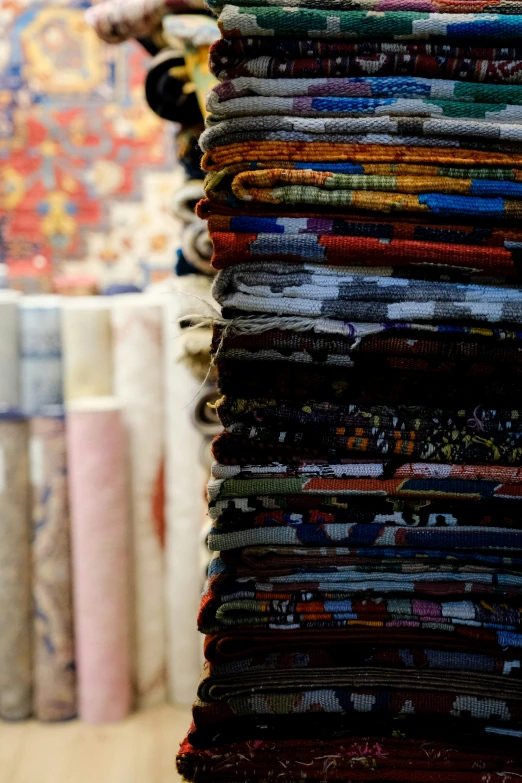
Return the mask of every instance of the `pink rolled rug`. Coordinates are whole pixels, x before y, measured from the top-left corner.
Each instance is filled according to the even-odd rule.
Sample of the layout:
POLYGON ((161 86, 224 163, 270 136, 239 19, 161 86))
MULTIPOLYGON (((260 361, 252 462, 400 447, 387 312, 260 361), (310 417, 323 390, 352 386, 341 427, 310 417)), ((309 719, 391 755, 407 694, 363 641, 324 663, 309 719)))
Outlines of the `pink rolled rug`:
POLYGON ((119 403, 115 398, 99 397, 74 400, 68 407, 68 444, 74 590, 74 612, 76 632, 76 651, 78 682, 78 714, 81 719, 94 724, 116 721, 125 717, 131 709, 130 532, 127 474, 127 447, 119 403))

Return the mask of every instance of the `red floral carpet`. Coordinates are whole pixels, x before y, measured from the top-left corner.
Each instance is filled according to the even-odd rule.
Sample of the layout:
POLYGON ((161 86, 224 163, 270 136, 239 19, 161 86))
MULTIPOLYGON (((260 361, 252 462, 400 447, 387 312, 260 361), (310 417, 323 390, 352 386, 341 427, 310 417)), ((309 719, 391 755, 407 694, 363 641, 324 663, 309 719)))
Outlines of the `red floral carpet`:
MULTIPOLYGON (((0 260, 7 264, 12 277, 37 270, 87 269, 96 273, 97 265, 115 267, 120 261, 124 263, 124 276, 129 276, 129 256, 133 264, 145 263, 148 249, 141 235, 139 259, 133 252, 132 233, 124 243, 113 241, 112 208, 128 202, 135 226, 137 204, 147 210, 144 200, 144 178, 160 171, 165 178, 172 166, 170 128, 150 111, 143 98, 143 74, 147 56, 137 43, 111 47, 101 43, 83 19, 86 2, 56 2, 52 4, 19 0, 4 0, 0 6, 0 235, 0 260)), ((150 219, 142 221, 142 232, 151 224, 151 253, 170 248, 165 229, 150 219)))

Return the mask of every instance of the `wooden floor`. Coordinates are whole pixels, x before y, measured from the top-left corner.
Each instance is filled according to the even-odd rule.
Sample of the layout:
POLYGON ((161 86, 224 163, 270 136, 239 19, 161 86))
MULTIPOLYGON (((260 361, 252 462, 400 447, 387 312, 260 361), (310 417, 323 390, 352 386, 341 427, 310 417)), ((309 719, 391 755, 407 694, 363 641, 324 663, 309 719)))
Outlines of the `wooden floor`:
POLYGON ((135 714, 124 722, 102 727, 89 726, 78 721, 62 724, 45 725, 32 721, 15 724, 0 724, 0 783, 179 783, 179 778, 175 770, 175 758, 179 743, 189 727, 190 711, 166 706, 135 714))

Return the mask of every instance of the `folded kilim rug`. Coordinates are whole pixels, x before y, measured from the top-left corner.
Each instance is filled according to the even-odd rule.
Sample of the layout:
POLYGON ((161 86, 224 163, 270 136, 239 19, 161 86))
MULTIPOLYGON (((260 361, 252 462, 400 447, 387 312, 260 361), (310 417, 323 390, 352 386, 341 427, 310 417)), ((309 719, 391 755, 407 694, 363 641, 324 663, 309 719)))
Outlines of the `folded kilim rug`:
POLYGON ((224 783, 394 781, 398 783, 514 783, 522 776, 522 126, 522 2, 516 0, 238 0, 237 4, 208 0, 223 37, 210 48, 210 70, 220 80, 207 97, 207 126, 200 141, 206 178, 197 214, 208 221, 215 270, 212 357, 221 397, 213 406, 224 428, 211 445, 214 458, 208 488, 208 546, 212 553, 197 623, 205 638, 205 664, 193 709, 193 723, 177 757, 180 775, 192 783, 224 783))

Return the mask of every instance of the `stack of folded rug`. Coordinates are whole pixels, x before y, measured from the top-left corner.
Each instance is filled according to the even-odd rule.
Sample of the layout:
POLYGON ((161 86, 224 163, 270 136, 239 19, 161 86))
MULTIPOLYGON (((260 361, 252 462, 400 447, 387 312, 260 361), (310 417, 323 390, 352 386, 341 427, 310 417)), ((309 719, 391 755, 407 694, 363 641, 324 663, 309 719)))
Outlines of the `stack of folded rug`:
POLYGON ((208 218, 217 275, 213 293, 223 312, 214 327, 213 350, 222 397, 216 407, 225 429, 216 439, 208 505, 213 524, 208 541, 214 554, 198 621, 205 638, 206 665, 193 711, 193 724, 177 758, 180 772, 187 781, 381 781, 447 783, 514 783, 522 774, 522 341, 522 45, 522 4, 517 0, 263 0, 239 1, 236 5, 215 5, 223 38, 211 48, 211 68, 221 82, 209 94, 207 128, 200 141, 208 174, 199 216, 208 218))

